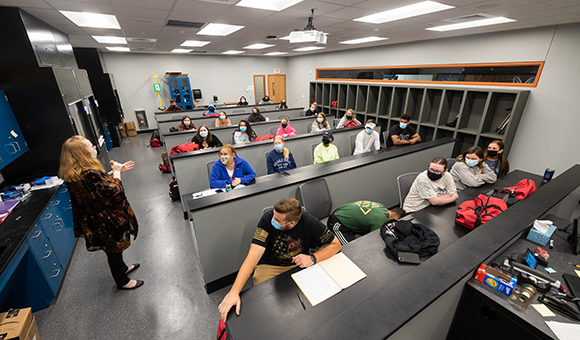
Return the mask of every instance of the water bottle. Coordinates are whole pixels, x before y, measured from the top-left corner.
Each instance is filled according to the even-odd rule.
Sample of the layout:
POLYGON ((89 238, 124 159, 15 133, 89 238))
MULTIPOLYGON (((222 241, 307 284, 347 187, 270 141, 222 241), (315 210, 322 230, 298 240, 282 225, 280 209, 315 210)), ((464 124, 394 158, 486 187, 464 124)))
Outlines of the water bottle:
POLYGON ((546 168, 546 169, 543 176, 542 184, 548 183, 552 178, 555 172, 555 170, 548 168, 546 168))

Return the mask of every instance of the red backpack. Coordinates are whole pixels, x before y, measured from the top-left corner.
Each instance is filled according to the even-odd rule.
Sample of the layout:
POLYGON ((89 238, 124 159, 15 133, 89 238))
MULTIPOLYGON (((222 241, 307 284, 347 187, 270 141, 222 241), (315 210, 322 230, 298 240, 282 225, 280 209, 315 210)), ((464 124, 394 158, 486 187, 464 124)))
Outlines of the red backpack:
POLYGON ((252 142, 258 141, 269 140, 274 138, 276 136, 269 134, 265 135, 257 136, 256 138, 252 139, 252 142))
POLYGON ((161 147, 162 145, 161 141, 157 138, 154 138, 150 140, 150 146, 153 147, 161 147))
POLYGON ((170 155, 187 152, 200 150, 199 149, 199 145, 195 143, 191 142, 188 142, 183 144, 172 147, 171 152, 170 150, 170 155))
POLYGON ((337 101, 332 101, 331 104, 332 109, 333 108, 337 108, 337 101))
POLYGON ((503 189, 494 189, 487 194, 501 199, 505 201, 508 207, 520 201, 528 196, 536 190, 536 186, 534 181, 529 179, 524 179, 520 181, 514 186, 502 188, 503 189))
POLYGON ((480 226, 499 214, 508 208, 506 202, 502 199, 491 196, 480 194, 479 196, 471 200, 463 202, 456 211, 456 223, 471 230, 480 226))
POLYGON ((357 123, 353 121, 351 121, 347 122, 344 126, 344 127, 348 127, 359 126, 362 124, 358 123, 357 123))

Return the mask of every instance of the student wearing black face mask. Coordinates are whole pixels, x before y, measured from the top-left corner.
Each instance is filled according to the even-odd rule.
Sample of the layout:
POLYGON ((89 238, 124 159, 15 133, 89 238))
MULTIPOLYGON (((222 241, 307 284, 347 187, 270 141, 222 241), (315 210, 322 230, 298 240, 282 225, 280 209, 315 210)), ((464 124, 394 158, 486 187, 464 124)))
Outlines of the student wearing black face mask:
POLYGON ((331 131, 325 131, 323 135, 322 143, 317 146, 314 150, 314 164, 317 164, 337 159, 339 159, 338 149, 335 145, 331 144, 334 140, 333 135, 331 131))
POLYGON ((262 98, 262 100, 257 104, 261 105, 266 104, 273 104, 273 103, 269 97, 269 96, 268 97, 267 95, 262 98))
POLYGON ((453 179, 447 170, 447 160, 442 157, 436 157, 431 162, 426 170, 419 174, 413 183, 409 192, 404 201, 403 209, 408 213, 420 210, 430 205, 444 205, 455 201, 458 197, 457 190, 453 179))
POLYGON ((499 140, 493 140, 488 146, 484 156, 485 161, 489 168, 494 171, 498 179, 504 176, 508 173, 510 168, 508 160, 503 156, 504 148, 504 143, 499 140))
POLYGON ((277 110, 281 110, 288 109, 288 107, 286 103, 286 100, 284 99, 282 99, 279 105, 276 109, 277 110))

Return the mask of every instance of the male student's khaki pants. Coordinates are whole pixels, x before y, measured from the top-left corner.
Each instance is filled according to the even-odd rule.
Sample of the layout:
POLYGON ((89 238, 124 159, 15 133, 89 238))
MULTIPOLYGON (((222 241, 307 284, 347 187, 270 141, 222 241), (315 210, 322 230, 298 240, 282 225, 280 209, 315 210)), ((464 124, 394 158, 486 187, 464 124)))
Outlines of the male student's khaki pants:
POLYGON ((287 271, 295 267, 297 265, 287 266, 279 266, 263 264, 256 267, 253 275, 253 279, 254 285, 256 285, 271 278, 287 271))

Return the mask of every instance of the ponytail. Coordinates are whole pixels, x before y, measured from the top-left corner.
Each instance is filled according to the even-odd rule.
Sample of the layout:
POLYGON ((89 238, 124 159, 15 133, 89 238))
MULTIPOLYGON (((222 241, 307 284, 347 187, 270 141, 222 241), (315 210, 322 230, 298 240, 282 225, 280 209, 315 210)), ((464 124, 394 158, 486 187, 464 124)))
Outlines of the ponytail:
POLYGON ((289 155, 290 153, 289 149, 284 147, 283 150, 284 159, 287 161, 289 159, 289 155))

